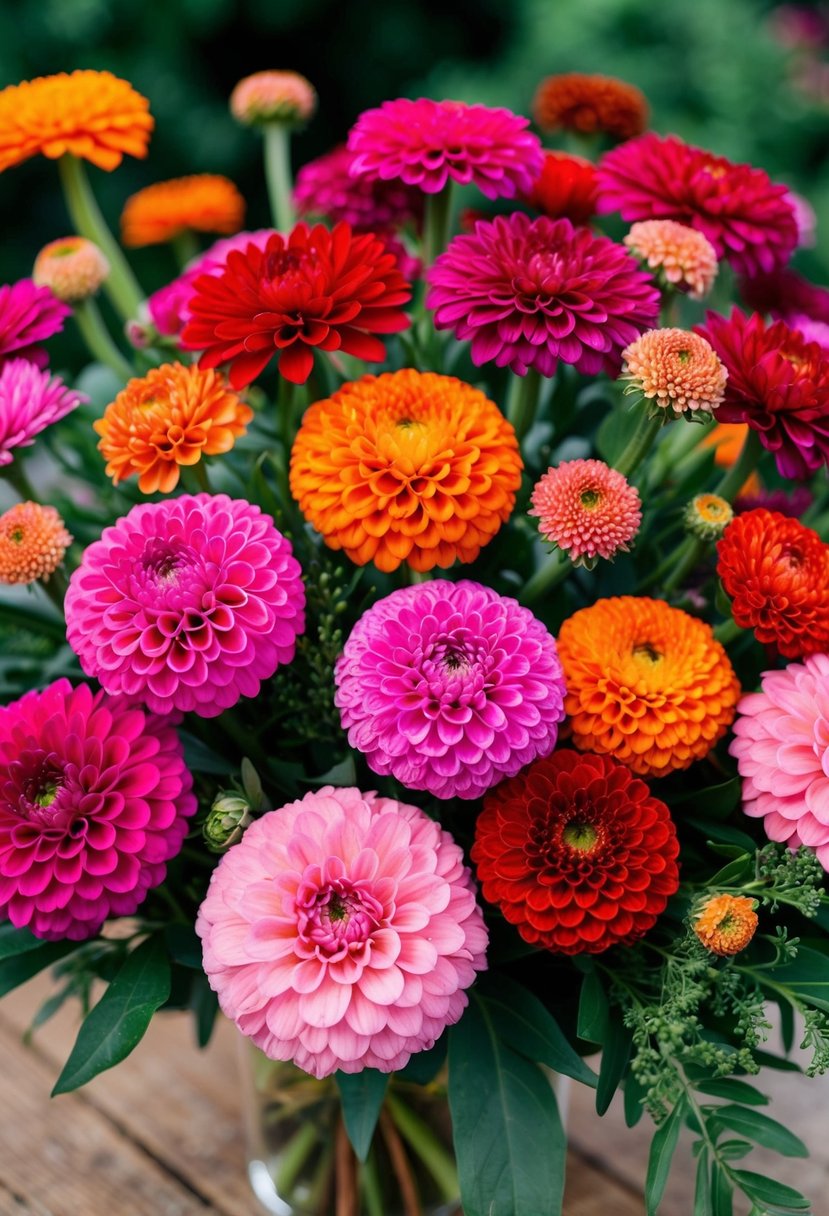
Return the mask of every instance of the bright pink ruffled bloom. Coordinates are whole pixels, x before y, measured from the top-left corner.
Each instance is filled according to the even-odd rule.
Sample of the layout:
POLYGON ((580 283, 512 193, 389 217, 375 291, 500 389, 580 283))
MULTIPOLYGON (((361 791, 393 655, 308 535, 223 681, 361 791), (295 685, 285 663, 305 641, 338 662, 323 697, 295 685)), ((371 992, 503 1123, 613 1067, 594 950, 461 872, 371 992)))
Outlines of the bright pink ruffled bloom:
POLYGON ((12 462, 14 448, 30 446, 37 435, 49 425, 61 419, 88 398, 81 394, 67 388, 59 377, 52 377, 24 357, 3 362, 0 368, 0 468, 12 462))
POLYGON ((627 222, 669 218, 698 229, 709 239, 719 258, 727 260, 738 273, 751 274, 784 266, 798 244, 798 226, 787 186, 773 183, 764 171, 745 164, 738 164, 686 143, 675 136, 662 137, 651 132, 616 147, 604 156, 598 166, 599 196, 597 208, 600 213, 618 211, 627 222))
POLYGON ((489 198, 512 198, 529 191, 541 170, 543 160, 540 140, 528 130, 529 120, 508 110, 445 100, 399 98, 362 113, 348 136, 348 148, 354 155, 351 173, 385 181, 397 179, 430 194, 442 191, 450 180, 475 186, 489 198))
POLYGON ((562 718, 565 687, 555 641, 544 625, 527 608, 473 581, 452 582, 440 579, 393 592, 366 611, 353 629, 335 669, 335 700, 352 747, 364 753, 373 772, 392 775, 409 788, 429 791, 438 797, 473 799, 554 748, 562 718))
POLYGON ((223 495, 199 494, 136 506, 89 547, 71 580, 65 601, 67 637, 87 674, 96 677, 107 691, 140 700, 156 712, 191 711, 212 718, 245 696, 256 696, 261 682, 294 657, 296 637, 303 632, 305 597, 300 568, 287 541, 258 506, 223 495))
POLYGON ((45 367, 48 361, 47 353, 40 344, 62 330, 65 319, 71 314, 71 309, 56 297, 48 287, 39 287, 30 279, 24 279, 13 284, 0 286, 0 366, 9 358, 24 358, 40 367, 45 367))
POLYGON ((42 938, 83 940, 97 934, 107 917, 133 915, 151 890, 164 880, 167 862, 178 853, 197 805, 178 734, 170 723, 84 685, 74 688, 62 678, 42 691, 32 691, 0 710, 0 916, 42 938))
POLYGON ((290 1060, 316 1077, 373 1067, 387 1073, 404 1067, 412 1053, 431 1048, 446 1027, 458 1021, 468 1001, 465 990, 486 966, 487 933, 461 849, 440 826, 415 807, 356 789, 325 787, 256 820, 216 868, 195 925, 203 943, 204 967, 225 1014, 272 1059, 290 1060))
POLYGON ((422 191, 397 180, 386 181, 352 174, 351 169, 356 156, 344 144, 303 166, 297 173, 294 198, 298 213, 304 217, 321 217, 333 224, 342 221, 348 223, 354 231, 372 231, 379 233, 398 228, 411 220, 419 226, 423 217, 424 197, 422 191))
POLYGON ((747 815, 764 819, 764 829, 771 840, 788 844, 792 849, 804 844, 815 849, 823 867, 829 871, 829 656, 815 653, 800 663, 791 663, 784 669, 763 673, 760 692, 745 695, 738 704, 738 716, 733 728, 735 737, 728 750, 736 757, 743 782, 743 809, 747 815))
POLYGON ((657 323, 660 297, 651 275, 641 270, 636 260, 621 246, 563 218, 556 221, 517 213, 477 223, 472 233, 455 237, 427 274, 430 289, 426 304, 434 310, 437 329, 453 329, 458 338, 471 340, 471 358, 476 367, 492 361, 522 376, 532 367, 545 376, 553 376, 560 361, 572 365, 585 374, 619 374, 622 349, 657 323))

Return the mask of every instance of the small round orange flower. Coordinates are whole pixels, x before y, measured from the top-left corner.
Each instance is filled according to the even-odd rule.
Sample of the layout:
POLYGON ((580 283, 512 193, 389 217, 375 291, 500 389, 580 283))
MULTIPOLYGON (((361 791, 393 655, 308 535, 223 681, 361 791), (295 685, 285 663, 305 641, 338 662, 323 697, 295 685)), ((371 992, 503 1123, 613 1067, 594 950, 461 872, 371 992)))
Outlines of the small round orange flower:
POLYGON ((291 454, 290 488, 307 520, 319 531, 330 548, 343 550, 359 566, 372 561, 381 571, 393 571, 404 561, 417 572, 474 560, 511 514, 521 477, 522 464, 514 429, 485 394, 455 378, 411 369, 375 376, 367 375, 312 406, 305 415, 291 454))
POLYGON ((0 90, 0 172, 41 153, 52 160, 68 154, 87 160, 103 170, 111 171, 119 166, 124 155, 145 158, 154 121, 149 112, 149 102, 128 83, 107 71, 81 70, 34 79, 0 90))
POLYGON ((265 70, 241 79, 234 88, 230 100, 230 111, 237 121, 246 125, 275 121, 292 124, 306 122, 315 112, 317 99, 315 90, 306 78, 293 71, 265 70))
POLYGON ((713 953, 720 956, 732 956, 745 949, 754 937, 758 924, 755 901, 747 897, 722 894, 709 897, 700 907, 693 920, 693 929, 700 942, 713 953))
POLYGON ((235 185, 228 178, 218 175, 202 174, 156 183, 139 191, 127 200, 121 216, 122 237, 124 244, 130 247, 147 246, 166 242, 185 231, 195 231, 226 235, 239 231, 244 220, 245 202, 235 185))
POLYGON ((171 492, 179 482, 180 466, 196 465, 203 455, 216 455, 230 450, 253 416, 253 412, 230 388, 218 372, 172 362, 153 369, 145 377, 130 380, 93 426, 101 437, 98 447, 107 461, 106 471, 115 484, 135 474, 139 475, 139 488, 144 493, 171 492))
POLYGON ((576 748, 614 756, 642 776, 660 776, 674 770, 683 769, 707 755, 725 733, 734 716, 741 689, 723 646, 715 639, 709 625, 659 600, 626 596, 599 600, 563 622, 557 642, 567 688, 565 707, 576 748))
POLYGON ((684 413, 713 412, 721 403, 724 396, 727 372, 718 356, 708 342, 699 335, 676 327, 647 331, 627 347, 622 354, 624 364, 622 378, 630 381, 626 392, 636 392, 651 401, 657 413, 662 411, 678 416, 684 413))
POLYGON ((535 122, 543 131, 570 130, 585 134, 602 132, 618 139, 625 140, 642 133, 646 128, 650 110, 643 94, 637 87, 613 77, 575 73, 567 73, 546 77, 538 87, 533 108, 535 122))
POLYGON ((106 257, 94 242, 79 236, 70 236, 50 242, 41 250, 36 259, 32 276, 36 285, 49 287, 57 298, 68 303, 75 303, 95 295, 107 278, 110 268, 106 257))
POLYGON ((734 516, 733 509, 726 499, 712 493, 696 495, 686 506, 684 514, 684 523, 687 530, 699 539, 708 541, 719 539, 734 516))
POLYGON ((15 505, 0 516, 0 584, 26 584, 41 579, 46 582, 62 561, 72 538, 55 508, 27 501, 15 505))
POLYGON ((656 219, 634 223, 623 243, 653 271, 658 279, 698 300, 704 298, 711 289, 718 273, 718 262, 715 248, 703 233, 686 225, 667 219, 656 219))

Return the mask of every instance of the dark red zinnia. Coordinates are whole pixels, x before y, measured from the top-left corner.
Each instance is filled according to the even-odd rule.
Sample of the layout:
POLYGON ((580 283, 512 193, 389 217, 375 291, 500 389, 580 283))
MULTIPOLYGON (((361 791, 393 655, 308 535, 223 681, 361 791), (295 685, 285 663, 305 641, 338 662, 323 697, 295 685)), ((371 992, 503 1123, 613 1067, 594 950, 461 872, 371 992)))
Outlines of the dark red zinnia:
POLYGON ((281 376, 294 383, 305 383, 313 366, 313 351, 341 351, 373 363, 385 359, 384 343, 374 335, 394 333, 407 328, 410 318, 401 310, 412 294, 385 242, 370 233, 355 235, 345 222, 331 229, 299 223, 287 238, 276 232, 261 249, 252 244, 243 252, 230 252, 223 274, 197 277, 189 307, 191 316, 180 339, 184 348, 203 351, 199 366, 210 369, 228 362, 230 383, 238 390, 251 383, 276 355, 281 376))
POLYGON ((532 207, 552 219, 566 218, 576 225, 586 224, 595 213, 598 188, 595 166, 585 158, 557 151, 546 151, 542 169, 525 200, 532 207))
POLYGON ((611 756, 561 750, 533 764, 486 795, 471 853, 486 900, 497 905, 526 941, 563 954, 599 953, 615 945, 629 945, 651 929, 678 886, 678 840, 667 806, 651 794, 647 785, 611 756))

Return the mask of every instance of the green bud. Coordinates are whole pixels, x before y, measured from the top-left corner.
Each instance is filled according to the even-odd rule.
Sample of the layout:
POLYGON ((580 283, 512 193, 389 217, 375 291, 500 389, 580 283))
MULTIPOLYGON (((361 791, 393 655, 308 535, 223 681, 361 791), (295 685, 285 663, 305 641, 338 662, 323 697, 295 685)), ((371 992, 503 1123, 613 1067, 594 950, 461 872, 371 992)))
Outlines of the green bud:
POLYGON ((244 796, 232 791, 220 791, 214 800, 203 826, 203 837, 208 848, 213 852, 222 853, 238 842, 253 819, 249 802, 244 796))
POLYGON ((706 541, 718 540, 723 534, 726 528, 733 518, 733 511, 728 501, 714 493, 700 494, 687 504, 684 514, 684 522, 686 530, 699 539, 706 541))

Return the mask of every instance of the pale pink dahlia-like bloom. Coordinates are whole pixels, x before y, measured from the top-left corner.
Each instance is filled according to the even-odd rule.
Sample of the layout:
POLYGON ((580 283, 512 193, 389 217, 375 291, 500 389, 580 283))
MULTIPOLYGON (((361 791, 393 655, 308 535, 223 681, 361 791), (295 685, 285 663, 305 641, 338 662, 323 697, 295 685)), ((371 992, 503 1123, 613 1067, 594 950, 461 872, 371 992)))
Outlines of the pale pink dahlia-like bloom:
POLYGON ((398 228, 410 220, 420 225, 423 216, 424 196, 421 190, 394 179, 390 180, 354 175, 351 171, 356 155, 343 144, 303 166, 297 173, 294 195, 298 215, 325 218, 331 223, 346 222, 356 231, 384 232, 398 228))
POLYGON ((714 413, 724 400, 728 371, 709 342, 698 334, 674 327, 648 331, 625 349, 623 379, 630 381, 626 392, 640 394, 651 403, 655 415, 664 412, 667 416, 714 413))
POLYGON ((600 460, 577 459, 549 468, 536 484, 531 495, 532 507, 528 513, 539 519, 539 531, 550 542, 565 552, 574 564, 592 567, 598 558, 611 559, 620 551, 627 551, 641 524, 641 504, 638 490, 629 484, 624 476, 600 460))
POLYGON ((106 690, 139 700, 156 712, 191 711, 212 718, 245 696, 256 696, 261 682, 294 657, 296 637, 303 632, 305 598, 300 569, 289 543, 257 506, 222 495, 199 494, 136 506, 89 547, 71 579, 65 602, 67 637, 87 675, 96 677, 106 690))
POLYGON ((555 641, 544 625, 516 601, 473 581, 438 580, 395 591, 371 607, 357 622, 335 667, 335 700, 351 746, 364 754, 373 772, 392 775, 409 788, 426 790, 441 798, 477 798, 498 782, 554 749, 562 719, 565 685, 555 641))
POLYGON ((298 73, 288 70, 264 70, 245 77, 236 84, 230 97, 229 108, 234 118, 239 122, 246 125, 276 121, 291 124, 307 122, 313 115, 317 104, 316 91, 309 81, 298 73))
POLYGON ((446 1027, 459 1021, 468 999, 465 991, 486 966, 487 933, 461 849, 441 827, 418 808, 354 788, 339 789, 328 786, 255 821, 216 867, 195 925, 203 944, 203 966, 225 1014, 272 1059, 289 1060, 316 1077, 373 1067, 387 1073, 404 1067, 412 1053, 431 1048, 446 1027))
POLYGON ((712 288, 718 271, 718 261, 714 247, 702 232, 672 220, 644 220, 633 224, 623 243, 654 272, 657 278, 679 291, 686 292, 694 299, 703 299, 712 288))
POLYGON ((660 297, 653 279, 622 246, 583 227, 575 228, 568 219, 534 218, 517 212, 476 223, 473 233, 457 235, 427 273, 430 288, 427 300, 438 329, 452 329, 458 338, 470 340, 472 361, 477 367, 492 361, 522 376, 532 367, 544 376, 552 376, 561 361, 590 376, 604 370, 613 376, 619 373, 622 349, 657 321, 660 297))
POLYGON ((74 688, 62 678, 42 691, 33 691, 0 709, 0 916, 42 938, 83 940, 96 934, 108 917, 133 915, 152 888, 164 881, 167 862, 179 852, 197 804, 178 735, 170 722, 83 685, 74 688))
POLYGON ((40 367, 45 367, 48 361, 47 353, 40 344, 61 330, 71 311, 67 305, 58 299, 48 287, 38 286, 29 278, 10 284, 0 286, 0 367, 8 358, 24 358, 40 367))
POLYGON ((0 468, 12 462, 14 449, 32 445, 36 436, 48 426, 64 417, 88 398, 66 387, 58 376, 53 377, 24 357, 3 362, 0 368, 0 468))
POLYGON ((529 191, 542 168, 543 159, 540 140, 528 130, 529 120, 508 110, 445 100, 399 98, 362 113, 349 134, 347 147, 354 155, 352 174, 385 181, 398 179, 429 194, 441 192, 450 180, 465 184, 473 183, 488 198, 512 198, 529 191))
POLYGON ((747 815, 764 819, 764 829, 771 840, 788 844, 792 849, 804 844, 815 849, 823 867, 829 871, 829 655, 815 653, 800 663, 790 663, 785 669, 764 672, 760 692, 747 694, 739 701, 730 753, 736 758, 743 783, 743 809, 747 815))

